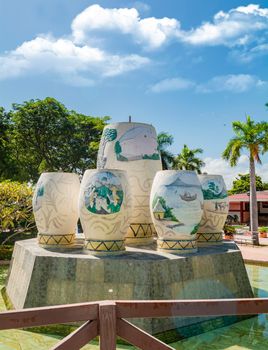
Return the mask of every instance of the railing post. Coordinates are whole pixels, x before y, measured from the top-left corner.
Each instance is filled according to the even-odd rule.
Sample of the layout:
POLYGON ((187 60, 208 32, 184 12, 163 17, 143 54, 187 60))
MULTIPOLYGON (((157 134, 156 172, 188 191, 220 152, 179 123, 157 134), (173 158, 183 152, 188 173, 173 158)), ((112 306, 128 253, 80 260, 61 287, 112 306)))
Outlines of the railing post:
POLYGON ((99 307, 99 324, 100 346, 100 350, 116 350, 116 303, 112 301, 105 302, 104 300, 104 302, 100 302, 99 307))

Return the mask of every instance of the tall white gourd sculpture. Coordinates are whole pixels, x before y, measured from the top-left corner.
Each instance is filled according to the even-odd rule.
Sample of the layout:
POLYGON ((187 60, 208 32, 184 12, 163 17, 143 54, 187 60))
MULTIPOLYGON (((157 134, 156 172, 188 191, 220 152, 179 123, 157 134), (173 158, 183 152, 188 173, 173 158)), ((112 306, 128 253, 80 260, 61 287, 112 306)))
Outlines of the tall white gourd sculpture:
POLYGON ((137 245, 149 244, 153 241, 154 228, 150 214, 149 201, 151 186, 156 172, 162 169, 161 161, 157 146, 157 136, 154 127, 148 124, 127 122, 109 124, 105 127, 102 135, 100 147, 98 155, 98 169, 105 169, 105 168, 126 170, 132 198, 132 207, 130 217, 130 225, 126 237, 126 244, 137 245))
POLYGON ((228 214, 229 206, 227 189, 222 176, 220 175, 214 175, 202 174, 198 176, 201 183, 204 199, 204 207, 202 220, 199 227, 197 235, 198 245, 207 245, 218 244, 222 242, 222 230, 228 214))
POLYGON ((77 206, 80 184, 78 174, 55 172, 50 173, 43 173, 38 180, 33 198, 33 210, 36 223, 38 230, 38 241, 40 245, 55 246, 67 246, 73 244, 75 237, 75 233, 78 217, 78 210, 77 206))

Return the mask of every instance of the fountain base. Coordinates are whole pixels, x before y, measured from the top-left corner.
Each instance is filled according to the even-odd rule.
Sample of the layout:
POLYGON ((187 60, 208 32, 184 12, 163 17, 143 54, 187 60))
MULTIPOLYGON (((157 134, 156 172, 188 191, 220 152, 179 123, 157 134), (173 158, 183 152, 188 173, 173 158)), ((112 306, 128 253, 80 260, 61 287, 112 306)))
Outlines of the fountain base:
MULTIPOLYGON (((95 256, 88 253, 83 247, 83 242, 77 242, 72 248, 49 249, 45 249, 39 246, 36 239, 23 240, 16 243, 6 287, 6 295, 15 309, 102 300, 143 300, 241 298, 253 297, 252 291, 240 251, 233 242, 226 242, 219 246, 207 247, 200 247, 198 252, 183 256, 157 251, 155 243, 149 247, 126 247, 126 251, 120 254, 112 255, 95 256)), ((130 320, 135 324, 150 333, 155 334, 167 341, 174 341, 183 337, 200 333, 204 330, 222 326, 226 324, 224 317, 203 317, 181 317, 179 318, 144 319, 130 320)))

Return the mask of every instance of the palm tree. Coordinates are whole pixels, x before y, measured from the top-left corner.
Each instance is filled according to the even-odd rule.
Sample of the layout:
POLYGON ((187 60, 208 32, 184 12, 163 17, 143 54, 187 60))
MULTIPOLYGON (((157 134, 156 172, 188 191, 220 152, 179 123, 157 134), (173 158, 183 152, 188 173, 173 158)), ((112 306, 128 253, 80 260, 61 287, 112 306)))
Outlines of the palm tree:
POLYGON ((166 170, 168 169, 172 166, 174 158, 173 154, 169 151, 168 152, 167 148, 172 145, 173 141, 173 136, 170 135, 170 134, 163 132, 161 132, 157 135, 158 149, 160 153, 162 164, 163 169, 166 170))
POLYGON ((259 245, 258 230, 258 213, 256 191, 255 161, 261 165, 260 155, 266 152, 268 148, 268 122, 263 122, 255 123, 248 115, 246 118, 246 122, 234 121, 232 125, 235 136, 228 142, 227 146, 222 155, 223 159, 228 160, 231 166, 236 166, 242 150, 245 149, 249 152, 250 183, 250 227, 252 232, 253 244, 255 245, 259 245))
POLYGON ((191 149, 186 145, 184 145, 182 150, 174 160, 174 169, 185 170, 189 170, 196 171, 200 174, 201 173, 201 169, 205 164, 205 163, 195 155, 199 154, 203 154, 203 150, 200 148, 195 149, 191 149))

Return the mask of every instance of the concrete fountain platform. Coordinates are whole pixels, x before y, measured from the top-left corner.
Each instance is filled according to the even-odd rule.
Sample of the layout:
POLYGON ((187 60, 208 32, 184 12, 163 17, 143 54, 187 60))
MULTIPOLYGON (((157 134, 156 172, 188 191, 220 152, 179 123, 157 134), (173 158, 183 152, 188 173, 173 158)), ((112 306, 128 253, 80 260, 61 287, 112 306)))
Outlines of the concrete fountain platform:
MULTIPOLYGON (((83 249, 82 244, 78 244, 72 249, 65 249, 54 251, 39 247, 36 238, 17 242, 15 246, 6 287, 6 293, 11 303, 15 309, 110 299, 132 300, 191 299, 232 298, 253 297, 252 291, 240 251, 234 243, 228 242, 218 246, 199 248, 199 252, 185 256, 156 252, 155 246, 134 248, 128 247, 126 252, 118 255, 106 256, 94 256, 86 253, 83 249)), ((157 334, 163 339, 172 341, 207 330, 230 323, 231 318, 191 317, 180 318, 144 319, 136 319, 132 322, 152 334, 157 334)))

